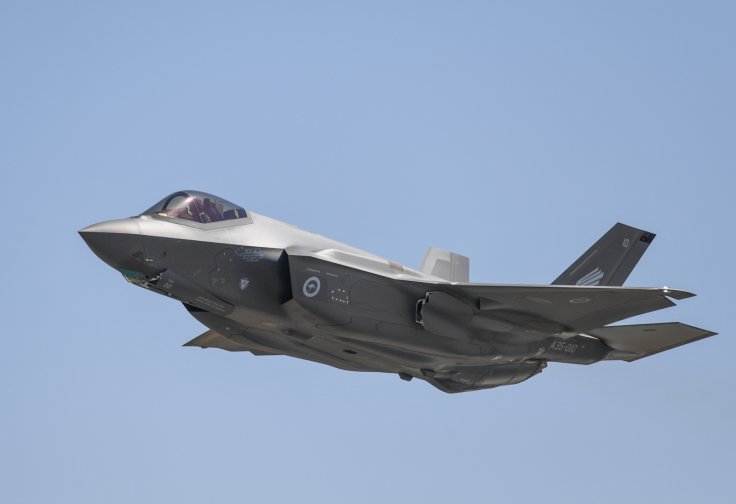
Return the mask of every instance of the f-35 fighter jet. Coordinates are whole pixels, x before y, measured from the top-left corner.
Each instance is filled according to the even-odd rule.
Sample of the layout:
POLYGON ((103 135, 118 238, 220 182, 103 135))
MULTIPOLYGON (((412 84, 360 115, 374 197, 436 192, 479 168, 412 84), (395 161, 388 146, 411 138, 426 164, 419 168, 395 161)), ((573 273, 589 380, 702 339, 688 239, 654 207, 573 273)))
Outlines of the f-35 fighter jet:
POLYGON ((247 210, 219 197, 196 191, 182 191, 170 195, 136 217, 93 224, 79 233, 98 257, 120 272, 131 283, 182 302, 190 314, 210 329, 185 345, 251 352, 255 355, 285 355, 314 361, 346 370, 397 373, 404 381, 417 377, 446 392, 463 392, 519 383, 541 372, 549 362, 589 364, 604 360, 632 361, 716 334, 681 323, 610 325, 620 320, 674 305, 673 301, 694 296, 688 292, 667 288, 633 288, 621 286, 656 235, 620 223, 615 225, 550 285, 502 285, 469 283, 468 257, 431 247, 417 270, 247 210))

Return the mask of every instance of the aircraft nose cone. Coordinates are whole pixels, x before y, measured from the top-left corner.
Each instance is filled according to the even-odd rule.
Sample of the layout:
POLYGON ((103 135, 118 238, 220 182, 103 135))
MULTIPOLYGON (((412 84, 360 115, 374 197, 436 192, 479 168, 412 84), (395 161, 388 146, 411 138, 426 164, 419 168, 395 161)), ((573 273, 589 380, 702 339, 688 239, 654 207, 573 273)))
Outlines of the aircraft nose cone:
POLYGON ((135 269, 135 265, 143 260, 143 253, 140 227, 135 219, 123 219, 103 222, 91 225, 79 231, 80 235, 95 254, 114 269, 128 268, 135 269))
POLYGON ((79 231, 79 234, 84 238, 98 234, 105 233, 139 234, 140 234, 140 228, 138 222, 134 219, 119 219, 115 220, 105 221, 88 226, 79 231))

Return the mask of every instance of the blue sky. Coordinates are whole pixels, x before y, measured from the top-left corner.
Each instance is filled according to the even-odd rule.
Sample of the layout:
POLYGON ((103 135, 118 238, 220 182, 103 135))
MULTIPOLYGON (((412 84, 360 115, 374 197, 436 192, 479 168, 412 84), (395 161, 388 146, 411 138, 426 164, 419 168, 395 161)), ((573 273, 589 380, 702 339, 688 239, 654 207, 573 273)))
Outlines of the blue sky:
POLYGON ((12 503, 69 502, 464 502, 489 500, 571 502, 733 502, 736 438, 733 302, 736 141, 736 5, 732 2, 59 2, 7 1, 0 3, 0 164, 6 196, 3 245, 5 326, 0 354, 0 501, 12 503), (285 357, 256 357, 180 346, 205 330, 179 304, 128 285, 89 251, 75 231, 94 222, 137 214, 167 194, 184 187, 212 192, 254 210, 416 267, 430 244, 470 256, 473 282, 548 283, 617 220, 659 234, 627 284, 683 288, 699 295, 639 321, 681 321, 717 331, 719 336, 634 363, 602 363, 594 366, 550 365, 543 374, 517 386, 451 396, 416 380, 408 384, 391 375, 349 373, 285 357))

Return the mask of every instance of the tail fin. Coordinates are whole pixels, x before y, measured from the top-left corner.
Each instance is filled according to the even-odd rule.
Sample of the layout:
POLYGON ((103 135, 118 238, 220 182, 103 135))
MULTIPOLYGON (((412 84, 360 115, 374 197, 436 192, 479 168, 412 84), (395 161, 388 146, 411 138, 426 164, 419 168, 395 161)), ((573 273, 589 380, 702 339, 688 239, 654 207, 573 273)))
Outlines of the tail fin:
POLYGON ((434 247, 430 247, 426 254, 419 271, 453 282, 469 282, 469 258, 455 253, 434 247))
POLYGON ((617 223, 553 282, 552 285, 621 286, 634 268, 656 235, 621 223, 617 223))

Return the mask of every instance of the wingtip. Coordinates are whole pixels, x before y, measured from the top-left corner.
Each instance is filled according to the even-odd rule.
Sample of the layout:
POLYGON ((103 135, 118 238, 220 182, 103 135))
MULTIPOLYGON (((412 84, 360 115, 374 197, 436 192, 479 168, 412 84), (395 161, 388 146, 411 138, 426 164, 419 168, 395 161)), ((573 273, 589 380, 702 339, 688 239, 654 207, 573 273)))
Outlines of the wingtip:
POLYGON ((204 349, 210 348, 207 345, 199 344, 189 342, 184 344, 183 343, 182 347, 192 347, 204 349))
POLYGON ((675 289, 671 289, 665 286, 661 289, 664 295, 672 299, 681 300, 697 296, 696 294, 691 292, 675 289))

